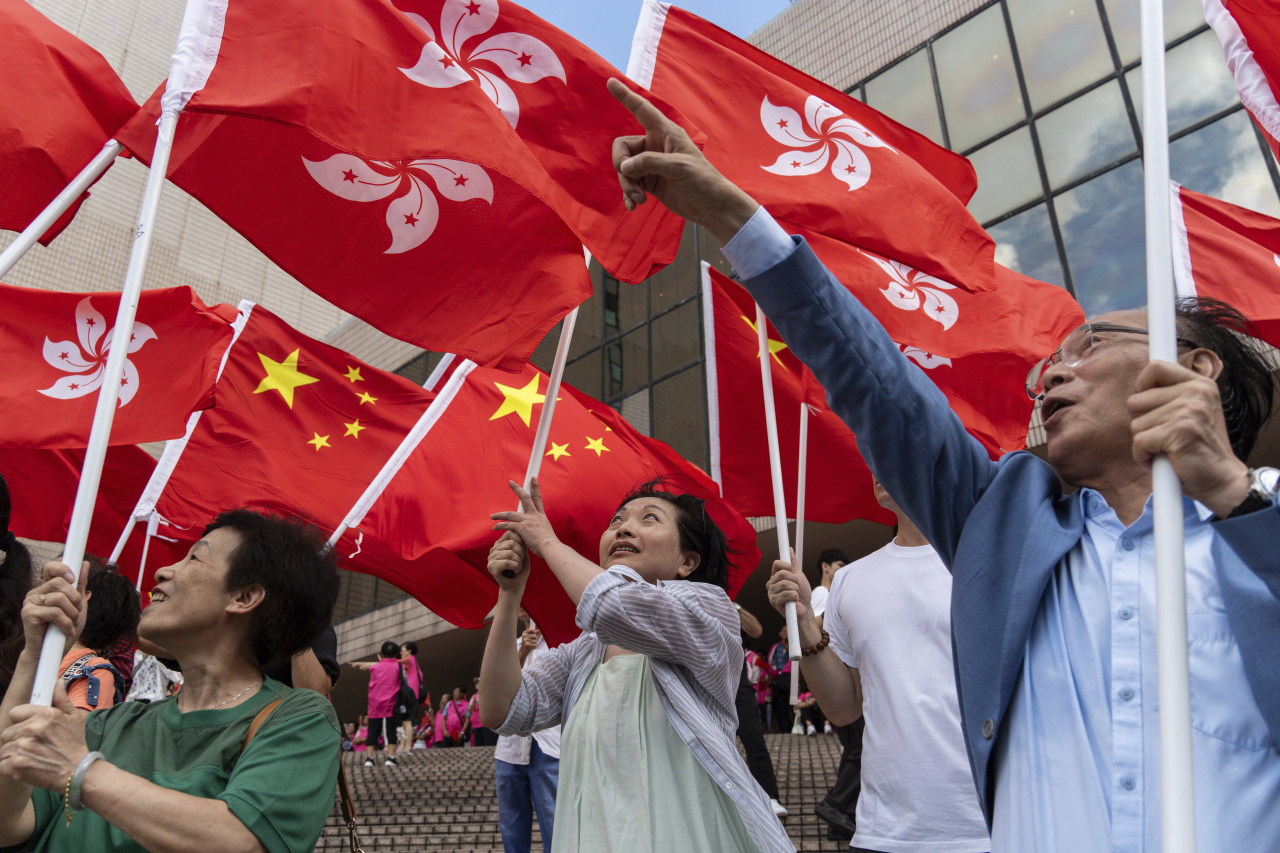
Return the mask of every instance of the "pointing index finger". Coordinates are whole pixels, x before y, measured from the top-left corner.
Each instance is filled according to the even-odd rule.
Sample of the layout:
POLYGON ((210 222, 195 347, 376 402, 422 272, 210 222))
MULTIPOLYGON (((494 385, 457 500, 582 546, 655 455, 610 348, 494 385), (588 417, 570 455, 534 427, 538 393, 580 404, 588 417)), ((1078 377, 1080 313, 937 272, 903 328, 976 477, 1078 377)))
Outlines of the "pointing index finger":
POLYGON ((607 84, 608 89, 613 96, 636 117, 637 121, 648 131, 656 130, 666 127, 670 120, 664 115, 645 98, 632 90, 625 84, 616 78, 610 78, 607 84))

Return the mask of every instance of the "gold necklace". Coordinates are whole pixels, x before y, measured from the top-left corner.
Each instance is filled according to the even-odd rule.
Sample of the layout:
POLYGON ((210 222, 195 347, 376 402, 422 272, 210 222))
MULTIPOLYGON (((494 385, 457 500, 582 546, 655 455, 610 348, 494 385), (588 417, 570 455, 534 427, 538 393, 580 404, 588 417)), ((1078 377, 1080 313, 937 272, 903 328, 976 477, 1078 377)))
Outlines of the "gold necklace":
POLYGON ((242 696, 247 692, 258 684, 258 680, 256 680, 235 696, 211 707, 210 710, 220 707, 234 701, 242 696))

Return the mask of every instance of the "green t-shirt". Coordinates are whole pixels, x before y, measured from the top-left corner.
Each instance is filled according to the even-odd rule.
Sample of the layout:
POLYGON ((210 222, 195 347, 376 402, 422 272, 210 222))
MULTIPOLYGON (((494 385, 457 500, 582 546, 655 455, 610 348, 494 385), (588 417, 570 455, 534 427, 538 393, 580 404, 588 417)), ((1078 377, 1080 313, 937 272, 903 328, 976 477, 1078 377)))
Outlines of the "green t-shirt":
MULTIPOLYGON (((339 756, 340 729, 329 701, 314 691, 293 689, 267 677, 256 695, 241 705, 225 710, 179 711, 175 697, 151 704, 129 702, 88 714, 86 739, 89 751, 101 751, 111 764, 168 789, 223 801, 271 853, 312 851, 333 806, 339 756), (255 714, 275 698, 283 699, 241 756, 241 745, 255 714)), ((69 827, 65 826, 63 793, 33 789, 36 829, 27 843, 0 852, 83 853, 90 851, 145 853, 144 849, 104 818, 87 809, 76 814, 69 827)), ((181 815, 156 815, 156 821, 181 821, 181 815)))

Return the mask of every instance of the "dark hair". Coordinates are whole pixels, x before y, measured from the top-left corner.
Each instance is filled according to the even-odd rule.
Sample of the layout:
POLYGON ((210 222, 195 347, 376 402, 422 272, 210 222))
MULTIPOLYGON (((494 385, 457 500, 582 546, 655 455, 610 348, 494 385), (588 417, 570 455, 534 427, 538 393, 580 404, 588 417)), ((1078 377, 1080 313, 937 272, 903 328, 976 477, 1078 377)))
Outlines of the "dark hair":
POLYGON ((1229 439, 1235 455, 1242 460, 1247 460, 1262 427, 1270 417, 1274 400, 1273 379, 1266 358, 1242 336, 1260 337, 1251 321, 1229 304, 1206 297, 1185 297, 1177 300, 1176 312, 1180 335, 1215 353, 1223 363, 1223 370, 1217 380, 1229 439))
POLYGON ((140 599, 133 583, 123 576, 116 565, 104 562, 93 554, 86 554, 85 559, 89 564, 86 591, 91 594, 87 609, 86 621, 79 638, 80 643, 105 657, 121 640, 127 638, 136 644, 137 630, 141 614, 140 599))
POLYGON ((401 644, 401 648, 408 651, 412 655, 418 655, 418 647, 416 643, 412 641, 409 641, 401 644))
POLYGON ((819 568, 823 564, 833 564, 837 562, 847 563, 851 561, 842 549, 836 548, 831 548, 822 551, 819 556, 818 561, 819 568))
POLYGON ((33 584, 32 564, 29 551, 9 530, 11 515, 11 499, 7 484, 0 475, 0 549, 5 555, 0 565, 0 697, 6 691, 25 641, 24 632, 20 613, 26 596, 33 584))
POLYGON ((707 513, 705 500, 686 493, 677 494, 666 490, 667 481, 660 477, 644 483, 632 490, 620 503, 618 509, 635 500, 646 498, 658 498, 675 507, 680 546, 683 551, 692 551, 700 556, 699 566, 683 580, 712 584, 727 590, 730 565, 729 554, 734 553, 729 547, 725 535, 707 513))
POLYGON ((383 643, 379 654, 380 658, 398 658, 400 653, 401 646, 393 641, 388 640, 383 643))
POLYGON ((260 513, 247 509, 237 509, 221 513, 204 531, 204 536, 220 528, 231 528, 240 534, 242 540, 228 558, 226 589, 231 592, 256 584, 264 588, 265 598, 251 614, 248 639, 258 664, 292 656, 309 648, 330 624, 339 586, 336 558, 325 537, 317 527, 300 519, 260 513))

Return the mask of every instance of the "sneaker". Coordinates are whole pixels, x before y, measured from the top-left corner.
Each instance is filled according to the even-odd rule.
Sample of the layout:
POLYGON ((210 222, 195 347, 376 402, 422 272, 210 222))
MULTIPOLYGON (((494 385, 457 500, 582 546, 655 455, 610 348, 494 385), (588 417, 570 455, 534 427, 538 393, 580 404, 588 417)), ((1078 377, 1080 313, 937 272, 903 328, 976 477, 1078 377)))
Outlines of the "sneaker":
POLYGON ((398 767, 398 761, 393 757, 388 757, 384 762, 384 766, 389 767, 398 767))
MULTIPOLYGON (((856 825, 852 819, 832 806, 826 801, 822 799, 814 809, 814 813, 829 824, 830 828, 841 838, 851 839, 856 830, 856 825)), ((838 841, 838 838, 833 838, 829 832, 829 839, 838 841)))
POLYGON ((776 816, 780 818, 788 816, 788 810, 783 806, 780 803, 777 799, 771 799, 770 803, 776 816))
POLYGON ((364 767, 374 767, 374 762, 370 759, 366 759, 363 764, 364 767))
POLYGON ((833 734, 834 730, 829 722, 824 724, 824 734, 829 735, 833 734))
POLYGON ((810 736, 816 735, 816 730, 814 726, 810 724, 811 725, 807 725, 806 734, 810 736))

